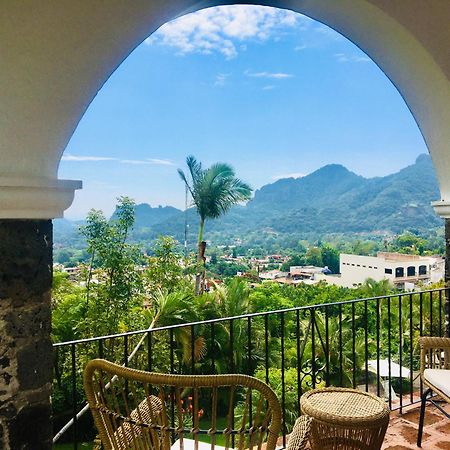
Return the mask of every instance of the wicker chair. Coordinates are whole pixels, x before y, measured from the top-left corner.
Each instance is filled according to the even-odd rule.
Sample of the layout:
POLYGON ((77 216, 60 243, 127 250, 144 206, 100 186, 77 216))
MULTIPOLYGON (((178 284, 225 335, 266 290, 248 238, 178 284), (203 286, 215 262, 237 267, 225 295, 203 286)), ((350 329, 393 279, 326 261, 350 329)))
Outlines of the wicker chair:
POLYGON ((438 408, 446 417, 450 418, 449 414, 434 400, 433 393, 437 394, 443 401, 450 403, 450 338, 432 337, 420 337, 421 357, 421 362, 420 373, 422 382, 428 388, 422 393, 417 446, 421 448, 426 402, 428 401, 438 408))
MULTIPOLYGON (((234 448, 239 450, 256 448, 260 450, 265 441, 265 450, 274 450, 281 427, 282 414, 280 404, 275 394, 269 386, 255 378, 243 375, 171 375, 145 372, 123 367, 104 360, 97 359, 89 362, 84 370, 84 386, 92 414, 104 449, 109 450, 149 449, 154 450, 201 450, 206 447, 214 450, 234 448)), ((305 442, 303 427, 297 427, 296 442, 305 442)))

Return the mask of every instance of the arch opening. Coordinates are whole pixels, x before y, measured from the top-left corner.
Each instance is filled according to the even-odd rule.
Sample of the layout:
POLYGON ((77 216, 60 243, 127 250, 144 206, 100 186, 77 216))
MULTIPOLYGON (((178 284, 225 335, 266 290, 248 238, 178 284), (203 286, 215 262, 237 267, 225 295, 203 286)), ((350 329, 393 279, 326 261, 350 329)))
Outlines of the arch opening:
MULTIPOLYGON (((268 73, 261 70, 258 72, 256 68, 253 72, 250 70, 246 70, 246 75, 248 79, 256 80, 261 79, 262 79, 264 75, 269 76, 281 76, 279 77, 286 76, 287 79, 290 75, 291 74, 281 73, 282 72, 276 73, 268 73), (250 77, 254 77, 253 79, 250 77), (260 77, 262 78, 257 78, 260 77)), ((351 56, 362 63, 360 64, 365 64, 366 60, 368 60, 368 58, 363 54, 361 53, 356 56, 351 56)), ((176 122, 174 118, 170 117, 170 119, 173 123, 177 123, 176 124, 173 128, 178 129, 183 125, 177 122, 176 122)), ((344 61, 346 56, 341 54, 332 55, 337 59, 341 57, 344 61)), ((215 81, 218 83, 224 82, 221 78, 215 81)), ((236 51, 235 50, 227 48, 224 50, 230 52, 232 51, 236 51)), ((263 87, 265 88, 271 88, 274 86, 268 85, 263 87)), ((274 81, 270 80, 265 82, 267 83, 265 84, 274 83, 272 82, 274 81)), ((109 155, 104 156, 100 154, 100 158, 102 157, 109 158, 109 155)), ((172 142, 172 145, 175 146, 177 145, 177 142, 172 142)), ((133 162, 138 163, 139 161, 135 160, 137 161, 130 161, 130 163, 133 162)), ((237 129, 238 132, 242 132, 242 129, 237 129)), ((326 31, 325 26, 321 29, 326 31)), ((186 111, 182 110, 182 114, 184 114, 187 110, 186 111)), ((185 115, 188 115, 193 112, 189 112, 185 115)), ((191 97, 188 101, 192 101, 191 97)), ((204 9, 203 9, 202 11, 208 11, 204 9)), ((101 99, 101 92, 99 98, 101 99)), ((361 112, 361 115, 363 115, 363 112, 361 112)), ((200 118, 204 120, 204 117, 200 118)), ((373 158, 376 160, 379 158, 373 158)), ((266 180, 267 183, 270 180, 266 180)), ((307 19, 311 21, 313 20, 309 19, 307 19)), ((342 65, 346 64, 344 62, 342 65)), ((272 128, 277 128, 276 126, 272 128)), ((231 130, 232 132, 236 130, 231 130)), ((317 134, 317 130, 315 130, 316 132, 317 134)), ((70 159, 71 155, 69 155, 70 159)), ((155 156, 159 156, 161 155, 157 155, 155 156)), ((358 170, 353 169, 356 171, 358 170)))

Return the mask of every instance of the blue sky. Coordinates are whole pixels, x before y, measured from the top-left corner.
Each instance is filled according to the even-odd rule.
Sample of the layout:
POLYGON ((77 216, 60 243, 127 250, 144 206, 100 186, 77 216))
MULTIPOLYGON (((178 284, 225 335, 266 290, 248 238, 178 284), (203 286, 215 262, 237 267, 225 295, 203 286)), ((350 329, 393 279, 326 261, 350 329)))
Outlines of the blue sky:
POLYGON ((184 187, 176 172, 177 167, 184 168, 185 156, 193 154, 206 165, 220 160, 234 165, 238 175, 256 189, 281 177, 305 175, 328 163, 339 163, 366 177, 386 175, 414 162, 416 157, 427 150, 416 124, 400 95, 379 68, 355 45, 326 26, 301 15, 283 10, 254 6, 227 6, 203 10, 166 24, 139 46, 114 73, 91 104, 68 145, 59 168, 59 178, 80 179, 85 183, 65 217, 73 219, 82 218, 91 207, 111 214, 118 196, 127 195, 139 202, 184 208, 184 187))

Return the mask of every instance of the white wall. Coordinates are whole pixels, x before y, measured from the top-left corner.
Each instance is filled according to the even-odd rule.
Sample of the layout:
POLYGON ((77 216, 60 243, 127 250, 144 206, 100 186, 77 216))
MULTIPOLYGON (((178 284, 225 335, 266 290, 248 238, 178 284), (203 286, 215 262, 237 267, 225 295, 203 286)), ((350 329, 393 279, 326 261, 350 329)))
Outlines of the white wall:
POLYGON ((367 278, 371 278, 377 281, 380 281, 386 277, 384 271, 384 261, 376 257, 345 254, 340 254, 340 267, 341 277, 346 286, 350 287, 355 284, 363 283, 367 278))
MULTIPOLYGON (((401 282, 403 278, 407 278, 412 282, 431 278, 431 266, 436 263, 436 259, 431 257, 417 257, 413 256, 407 260, 398 260, 386 259, 383 257, 376 257, 345 254, 341 254, 340 259, 341 285, 349 287, 362 283, 368 278, 372 278, 376 281, 387 279, 393 282, 397 281, 401 282), (410 266, 415 267, 415 280, 407 275, 407 270, 410 266), (426 267, 426 276, 419 276, 419 267, 425 265, 426 267), (404 269, 404 273, 403 277, 396 277, 396 269, 400 267, 404 269), (392 274, 386 273, 386 269, 392 270, 392 274)), ((439 275, 435 275, 433 279, 440 278, 439 275)))

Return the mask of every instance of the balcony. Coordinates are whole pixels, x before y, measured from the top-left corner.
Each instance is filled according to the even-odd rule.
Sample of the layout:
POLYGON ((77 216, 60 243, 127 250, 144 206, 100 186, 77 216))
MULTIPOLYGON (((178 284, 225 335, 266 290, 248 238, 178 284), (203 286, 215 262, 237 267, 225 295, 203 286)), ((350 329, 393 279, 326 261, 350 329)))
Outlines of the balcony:
MULTIPOLYGON (((52 2, 48 0, 34 3, 31 9, 26 2, 3 2, 3 14, 0 16, 2 40, 5 49, 0 72, 2 119, 0 122, 1 161, 2 161, 0 190, 0 298, 2 302, 1 431, 0 448, 50 449, 49 390, 52 354, 50 340, 51 247, 52 247, 51 219, 61 217, 82 184, 58 179, 57 172, 62 153, 76 125, 101 86, 126 57, 152 30, 174 17, 199 7, 196 2, 168 0, 167 2, 108 2, 87 8, 84 1, 52 2)), ((409 2, 359 1, 359 2, 333 2, 328 0, 316 0, 315 2, 289 1, 289 8, 330 25, 354 42, 373 59, 395 84, 418 123, 434 162, 440 185, 440 200, 433 203, 438 215, 447 220, 448 236, 450 236, 450 69, 448 56, 450 6, 448 2, 430 2, 426 6, 411 9, 409 2)), ((56 368, 69 364, 73 376, 60 380, 57 373, 53 404, 72 405, 74 410, 84 403, 80 386, 81 367, 84 359, 102 354, 123 362, 137 335, 104 338, 90 343, 59 344, 56 368)), ((300 321, 309 312, 314 315, 309 330, 310 351, 323 348, 313 311, 274 313, 267 317, 229 320, 221 325, 247 323, 253 331, 258 321, 268 325, 282 319, 289 325, 294 315, 294 328, 302 340, 301 325, 296 326, 297 313, 300 321)), ((157 363, 151 346, 157 342, 157 333, 176 337, 176 329, 140 334, 147 337, 147 342, 139 353, 143 367, 147 352, 147 367, 157 363)), ((413 334, 434 332, 435 312, 428 328, 424 315, 411 317, 413 334)), ((391 357, 405 357, 405 349, 392 356, 392 341, 382 337, 381 357, 391 341, 391 357)), ((329 376, 331 353, 330 333, 328 329, 325 371, 329 376)), ((69 431, 81 440, 82 421, 69 431)), ((264 4, 285 7, 287 3, 275 0, 264 4)), ((360 318, 353 317, 353 336, 360 318)), ((277 368, 283 360, 280 355, 282 346, 278 348, 277 368)), ((193 333, 206 325, 192 324, 193 333)), ((407 335, 400 333, 400 339, 407 346, 407 335)), ((314 357, 310 363, 316 370, 319 363, 314 357)), ((252 354, 255 337, 246 352, 252 354)), ((335 313, 329 305, 327 308, 329 318, 335 313)), ((271 336, 280 345, 282 336, 271 336)), ((283 350, 286 368, 292 361, 286 361, 286 349, 283 350)), ((203 6, 227 2, 205 2, 203 6)), ((343 313, 353 306, 342 305, 343 313)), ((379 300, 386 309, 388 300, 379 300)), ((416 352, 412 352, 413 363, 416 363, 416 352)), ((402 311, 408 311, 407 299, 402 311)), ((423 299, 424 313, 426 315, 426 300, 423 299)), ((318 381, 317 374, 308 375, 318 381)), ((419 303, 414 296, 414 308, 419 303)), ((175 348, 163 350, 175 353, 175 348)), ((396 298, 391 298, 391 308, 396 298)), ((210 325, 212 330, 220 325, 210 325)))
MULTIPOLYGON (((84 448, 81 443, 92 442, 95 436, 89 411, 83 415, 77 413, 86 405, 81 381, 83 368, 88 360, 98 357, 135 368, 156 372, 195 374, 242 373, 256 376, 272 386, 281 401, 284 416, 280 446, 285 447, 293 423, 300 413, 299 401, 303 392, 313 388, 332 385, 351 387, 372 392, 385 398, 393 412, 386 448, 409 448, 390 446, 405 444, 411 436, 420 394, 418 337, 422 335, 442 336, 444 332, 444 305, 447 288, 301 307, 190 323, 88 339, 54 344, 55 354, 53 397, 55 440, 58 444, 69 441, 69 446, 56 448, 84 448), (70 426, 59 432, 67 421, 70 426), (409 432, 406 439, 401 437, 409 432)), ((424 448, 440 448, 427 446, 440 435, 436 422, 441 419, 437 413, 431 416, 434 429, 425 430, 424 448)))

